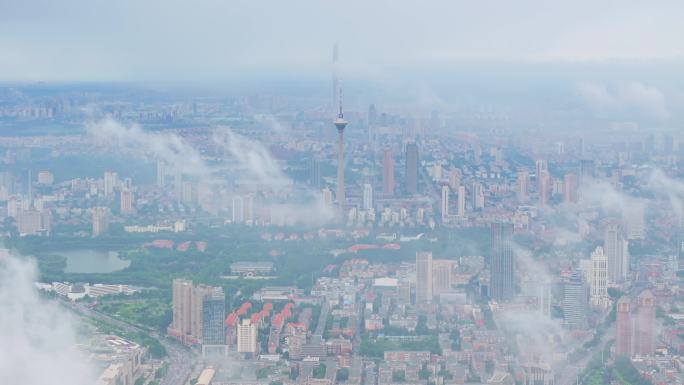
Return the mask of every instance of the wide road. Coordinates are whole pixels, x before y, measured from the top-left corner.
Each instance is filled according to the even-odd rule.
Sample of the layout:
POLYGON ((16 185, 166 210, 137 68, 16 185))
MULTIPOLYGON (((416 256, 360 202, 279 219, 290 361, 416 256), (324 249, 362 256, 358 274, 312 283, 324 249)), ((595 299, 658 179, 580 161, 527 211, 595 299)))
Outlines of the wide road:
POLYGON ((166 350, 168 356, 165 360, 168 365, 168 369, 166 374, 159 385, 184 385, 188 380, 192 370, 192 366, 194 361, 192 353, 174 343, 168 341, 157 333, 148 331, 123 321, 114 318, 102 313, 93 310, 85 305, 68 301, 61 301, 66 305, 83 316, 109 323, 127 332, 142 332, 159 341, 166 350))

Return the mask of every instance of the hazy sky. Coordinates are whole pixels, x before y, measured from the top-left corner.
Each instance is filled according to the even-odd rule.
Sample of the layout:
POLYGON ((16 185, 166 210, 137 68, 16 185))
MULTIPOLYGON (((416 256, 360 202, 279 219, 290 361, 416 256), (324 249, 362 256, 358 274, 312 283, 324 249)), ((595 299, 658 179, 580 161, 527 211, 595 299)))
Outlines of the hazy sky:
POLYGON ((339 41, 344 70, 351 74, 380 77, 391 71, 410 71, 423 68, 445 68, 465 62, 584 63, 619 59, 623 62, 676 62, 684 58, 684 1, 586 1, 559 2, 541 1, 424 1, 392 0, 357 1, 295 0, 232 0, 179 1, 169 0, 0 0, 0 80, 176 80, 185 81, 238 78, 244 74, 289 73, 329 74, 332 42, 339 41))

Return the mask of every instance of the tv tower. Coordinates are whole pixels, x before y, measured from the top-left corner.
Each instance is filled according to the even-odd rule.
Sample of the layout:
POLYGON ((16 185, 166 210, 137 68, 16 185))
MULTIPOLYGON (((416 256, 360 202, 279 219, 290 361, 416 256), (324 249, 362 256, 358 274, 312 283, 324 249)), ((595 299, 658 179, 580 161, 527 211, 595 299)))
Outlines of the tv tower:
POLYGON ((339 96, 339 112, 337 117, 334 122, 334 124, 338 132, 338 149, 337 172, 337 186, 336 197, 341 212, 346 201, 345 196, 344 167, 344 135, 343 137, 344 130, 348 123, 343 117, 341 87, 340 87, 339 96))

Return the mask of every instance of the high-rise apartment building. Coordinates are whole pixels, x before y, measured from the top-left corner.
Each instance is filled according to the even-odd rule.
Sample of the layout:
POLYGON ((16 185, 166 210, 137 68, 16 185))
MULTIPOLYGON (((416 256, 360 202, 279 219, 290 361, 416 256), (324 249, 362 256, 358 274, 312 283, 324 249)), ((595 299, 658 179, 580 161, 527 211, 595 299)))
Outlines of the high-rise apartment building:
POLYGON ((564 175, 563 186, 563 199, 564 203, 572 203, 577 202, 578 198, 577 190, 578 186, 577 178, 576 174, 572 173, 568 173, 564 175))
POLYGON ((433 267, 432 252, 418 252, 416 255, 416 303, 420 304, 431 303, 433 298, 433 267))
POLYGON ((616 355, 629 357, 632 353, 632 344, 633 324, 631 312, 631 302, 629 296, 623 296, 618 300, 616 310, 616 332, 615 351, 616 355))
POLYGON ((134 194, 132 190, 128 189, 125 189, 120 192, 120 210, 122 214, 128 214, 133 213, 134 194))
POLYGON ((643 356, 652 356, 655 351, 655 326, 656 310, 655 297, 651 291, 647 289, 641 292, 637 297, 636 315, 634 313, 634 332, 633 343, 634 349, 633 354, 643 356))
POLYGON ((92 236, 96 237, 106 232, 109 226, 109 219, 110 211, 108 207, 93 207, 92 212, 92 236))
POLYGON ((169 335, 180 340, 184 344, 192 345, 196 344, 213 345, 225 345, 225 329, 224 325, 225 315, 225 295, 222 288, 203 285, 193 286, 192 281, 184 279, 174 279, 173 284, 172 310, 173 316, 172 322, 167 331, 169 335))
POLYGON ((511 300, 515 295, 515 289, 514 274, 515 265, 512 239, 513 225, 509 223, 497 222, 491 224, 491 239, 490 270, 491 275, 490 282, 490 294, 492 299, 499 301, 504 301, 511 300))
POLYGON ((445 185, 443 185, 441 189, 441 210, 440 208, 441 219, 443 223, 448 222, 449 214, 449 186, 445 185))
POLYGON ((609 297, 607 292, 608 270, 608 261, 606 256, 602 247, 598 246, 591 255, 590 289, 591 290, 590 299, 591 304, 596 307, 605 308, 609 305, 609 297))
POLYGON ((408 143, 406 146, 406 166, 405 164, 406 170, 405 180, 406 184, 406 193, 412 195, 418 193, 418 146, 414 143, 408 143))
POLYGON ((252 323, 250 319, 243 319, 237 328, 237 352, 240 353, 245 354, 252 357, 257 354, 258 350, 257 341, 257 334, 258 332, 256 324, 252 323))
POLYGON ((394 178, 394 157, 391 149, 387 149, 384 151, 383 162, 383 194, 386 196, 393 196, 394 194, 395 183, 394 178))
POLYGON ((466 198, 466 191, 465 187, 462 185, 458 187, 458 199, 457 197, 458 208, 457 213, 458 217, 462 219, 466 217, 466 208, 465 204, 466 198))
POLYGON ((104 192, 105 196, 111 196, 114 192, 114 191, 118 186, 119 181, 118 180, 118 173, 111 171, 105 171, 104 176, 104 192))

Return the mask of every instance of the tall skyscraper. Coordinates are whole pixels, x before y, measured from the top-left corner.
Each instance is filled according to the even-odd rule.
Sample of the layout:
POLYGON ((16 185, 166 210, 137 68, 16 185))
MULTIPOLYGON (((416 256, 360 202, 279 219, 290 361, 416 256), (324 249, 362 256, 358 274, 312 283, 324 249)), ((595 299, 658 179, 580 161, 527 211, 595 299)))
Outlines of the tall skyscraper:
POLYGON ((416 252, 416 303, 421 304, 431 303, 433 298, 433 267, 432 252, 416 252))
POLYGON ((590 283, 591 293, 590 297, 592 306, 603 308, 606 308, 609 304, 609 298, 607 292, 608 266, 607 258, 602 247, 598 246, 591 255, 591 262, 590 283))
POLYGON ((339 105, 339 112, 334 124, 338 133, 338 141, 337 145, 338 149, 337 168, 337 186, 336 197, 341 213, 343 208, 346 203, 345 193, 344 170, 344 135, 343 137, 344 130, 348 123, 344 118, 342 106, 341 92, 340 90, 339 105))
POLYGON ((202 300, 202 345, 223 345, 226 343, 225 339, 226 335, 224 323, 225 318, 225 295, 221 287, 217 287, 205 294, 202 300))
POLYGON ((116 172, 110 171, 105 171, 104 176, 104 190, 105 196, 111 196, 116 188, 118 187, 118 176, 116 172))
POLYGON ((186 336, 191 335, 192 330, 192 309, 193 289, 192 280, 180 279, 174 279, 172 286, 172 322, 167 331, 168 334, 179 339, 183 342, 186 336))
POLYGON ((109 215, 110 211, 108 207, 92 207, 92 236, 96 237, 106 232, 109 226, 109 215))
POLYGON ((563 284, 563 305, 564 321, 566 326, 571 329, 580 330, 587 328, 587 312, 588 294, 586 285, 584 280, 582 274, 578 272, 574 272, 572 276, 563 284))
POLYGON ((125 214, 129 214, 133 212, 133 208, 134 196, 133 191, 129 189, 125 189, 120 192, 120 209, 121 213, 125 214))
POLYGON ((604 251, 608 260, 608 280, 613 283, 621 281, 627 277, 629 266, 629 258, 628 241, 623 238, 620 225, 614 221, 606 223, 604 231, 604 251))
POLYGON ((391 149, 387 149, 384 151, 383 162, 383 194, 386 196, 393 196, 395 184, 394 179, 394 157, 391 149))
POLYGON ((632 343, 633 323, 631 313, 631 307, 630 298, 626 296, 622 296, 617 302, 616 313, 616 332, 615 351, 616 355, 629 357, 632 353, 632 343))
POLYGON ((442 223, 447 222, 448 222, 449 214, 449 186, 445 185, 443 185, 441 189, 441 211, 440 209, 442 223))
POLYGON ((478 182, 473 182, 471 191, 472 199, 472 207, 476 210, 480 210, 484 208, 485 202, 484 189, 482 183, 478 182))
POLYGON ((515 295, 515 284, 514 280, 515 276, 515 265, 512 238, 513 226, 509 223, 497 222, 491 224, 491 244, 490 267, 491 278, 490 279, 490 290, 491 298, 498 301, 504 301, 511 300, 515 295))
POLYGON ((517 172, 517 184, 516 195, 518 203, 524 203, 527 201, 529 173, 525 170, 517 172))
POLYGON ((408 143, 406 146, 406 192, 411 195, 418 193, 418 146, 414 143, 408 143))
POLYGON ((466 192, 465 187, 462 185, 458 187, 458 208, 457 213, 458 217, 462 219, 466 217, 465 203, 466 197, 466 192))
POLYGON ((366 183, 363 187, 363 195, 362 206, 364 210, 369 210, 373 208, 373 189, 371 185, 372 184, 366 183))
POLYGON ((577 189, 577 175, 573 173, 568 173, 564 175, 563 188, 563 199, 565 203, 572 203, 577 202, 578 198, 577 189))
POLYGON ((542 170, 538 176, 538 188, 539 206, 545 206, 549 203, 550 185, 551 180, 549 172, 546 170, 542 170))
POLYGON ((586 187, 594 177, 594 161, 589 159, 581 159, 580 164, 579 183, 580 187, 586 187))
POLYGON ((375 126, 377 123, 377 110, 375 104, 370 104, 368 110, 368 122, 367 122, 370 127, 375 126))
POLYGON ((637 304, 636 313, 634 316, 634 336, 633 340, 634 348, 633 354, 643 356, 652 356, 655 351, 655 326, 656 310, 655 297, 651 291, 647 289, 641 292, 637 297, 637 304))

